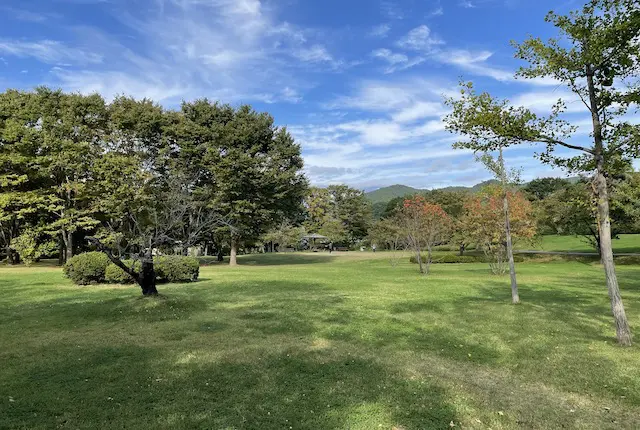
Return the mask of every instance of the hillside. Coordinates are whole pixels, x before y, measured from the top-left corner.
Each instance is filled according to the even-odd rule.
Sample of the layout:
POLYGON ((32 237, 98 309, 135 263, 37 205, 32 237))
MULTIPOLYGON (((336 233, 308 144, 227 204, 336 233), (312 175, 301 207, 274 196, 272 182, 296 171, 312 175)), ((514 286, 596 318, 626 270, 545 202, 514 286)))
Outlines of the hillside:
MULTIPOLYGON (((387 187, 381 188, 377 190, 366 193, 366 197, 374 204, 379 203, 385 203, 397 197, 401 197, 427 191, 423 189, 418 189, 403 185, 395 185, 387 187)), ((465 191, 476 192, 485 186, 497 182, 494 180, 488 180, 475 185, 471 187, 456 186, 441 188, 445 191, 465 191)))
POLYGON ((385 203, 395 198, 418 193, 425 190, 422 190, 403 185, 398 184, 382 188, 366 193, 366 197, 373 203, 385 203))

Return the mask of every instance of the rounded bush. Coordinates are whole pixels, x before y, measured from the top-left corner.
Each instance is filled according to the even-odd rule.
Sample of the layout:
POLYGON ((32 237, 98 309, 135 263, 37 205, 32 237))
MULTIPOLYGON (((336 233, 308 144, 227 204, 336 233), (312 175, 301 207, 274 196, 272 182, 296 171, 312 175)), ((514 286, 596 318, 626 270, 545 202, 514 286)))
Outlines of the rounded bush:
POLYGON ((85 285, 104 282, 106 269, 110 262, 108 258, 104 253, 98 252, 89 252, 77 255, 68 260, 63 269, 65 276, 72 280, 76 284, 81 285, 85 285))
POLYGON ((156 272, 156 279, 160 282, 186 282, 197 281, 199 274, 199 262, 197 258, 184 256, 159 256, 154 259, 154 268, 156 272))
MULTIPOLYGON (((112 263, 107 266, 105 273, 105 282, 115 284, 130 284, 134 282, 133 278, 123 270, 119 267, 112 263)), ((122 262, 130 268, 133 263, 132 261, 128 260, 122 262)))

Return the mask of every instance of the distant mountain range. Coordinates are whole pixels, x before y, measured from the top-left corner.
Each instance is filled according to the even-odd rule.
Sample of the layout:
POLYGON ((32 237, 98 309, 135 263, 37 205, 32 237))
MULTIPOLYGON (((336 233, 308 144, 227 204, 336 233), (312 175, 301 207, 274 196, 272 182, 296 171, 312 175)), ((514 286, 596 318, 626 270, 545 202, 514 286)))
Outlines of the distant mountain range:
MULTIPOLYGON (((366 196, 373 204, 378 203, 385 203, 395 198, 420 193, 429 190, 423 189, 418 189, 403 185, 397 184, 372 191, 365 194, 366 196)), ((475 185, 471 187, 456 186, 441 188, 442 190, 449 191, 465 191, 476 192, 485 186, 497 182, 496 180, 488 180, 475 185)))

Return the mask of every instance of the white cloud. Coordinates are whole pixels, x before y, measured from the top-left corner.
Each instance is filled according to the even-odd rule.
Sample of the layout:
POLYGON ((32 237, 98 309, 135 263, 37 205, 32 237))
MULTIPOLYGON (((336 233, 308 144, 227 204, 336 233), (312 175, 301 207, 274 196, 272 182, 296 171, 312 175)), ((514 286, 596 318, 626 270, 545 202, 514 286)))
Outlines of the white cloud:
POLYGON ((429 102, 419 101, 408 107, 403 109, 392 115, 393 120, 401 123, 410 122, 420 119, 435 116, 440 116, 446 112, 441 102, 429 102))
POLYGON ((398 46, 407 49, 418 51, 428 51, 435 46, 444 44, 444 42, 436 37, 432 36, 430 28, 424 24, 411 30, 405 37, 398 41, 398 46))
POLYGON ((383 38, 387 37, 390 30, 391 30, 391 26, 388 24, 381 24, 379 25, 374 27, 370 30, 368 34, 373 37, 383 38))
POLYGON ((352 65, 335 58, 323 43, 328 37, 313 30, 279 20, 273 7, 258 0, 154 0, 144 9, 121 0, 113 0, 119 7, 117 17, 127 30, 109 34, 88 26, 69 27, 69 42, 0 40, 0 54, 35 58, 39 61, 62 67, 51 72, 48 84, 82 92, 103 91, 108 97, 121 92, 138 97, 153 97, 159 101, 175 100, 199 97, 221 97, 228 101, 254 101, 299 103, 302 99, 303 91, 315 85, 300 69, 312 72, 341 70, 352 65))
POLYGON ((486 64, 487 60, 492 57, 493 53, 489 51, 482 51, 474 52, 466 50, 448 50, 439 53, 437 56, 438 61, 447 64, 453 65, 477 75, 490 77, 499 81, 506 82, 514 80, 514 73, 509 71, 490 66, 486 64))
POLYGON ((553 106, 561 99, 562 99, 566 106, 565 113, 587 113, 588 111, 586 107, 576 94, 565 90, 557 91, 536 91, 528 92, 517 95, 510 100, 515 106, 522 106, 539 113, 550 113, 553 106))
POLYGON ((102 63, 103 57, 99 54, 97 54, 88 49, 71 47, 58 41, 48 40, 28 41, 5 39, 0 39, 0 52, 9 56, 15 56, 21 58, 34 58, 44 63, 51 64, 65 64, 84 65, 102 63))

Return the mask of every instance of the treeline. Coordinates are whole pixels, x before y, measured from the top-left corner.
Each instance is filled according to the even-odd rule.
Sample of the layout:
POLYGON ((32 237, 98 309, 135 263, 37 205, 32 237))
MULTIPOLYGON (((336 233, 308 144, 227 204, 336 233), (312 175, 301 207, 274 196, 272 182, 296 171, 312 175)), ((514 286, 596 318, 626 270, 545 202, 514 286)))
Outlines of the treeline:
POLYGON ((44 88, 30 92, 10 90, 0 94, 0 240, 6 259, 15 262, 19 255, 25 261, 58 252, 61 263, 88 247, 88 239, 118 257, 133 253, 148 258, 154 250, 186 252, 188 247, 206 242, 218 249, 228 245, 233 265, 238 247, 245 241, 254 240, 284 219, 301 219, 304 215, 303 201, 308 188, 299 147, 286 129, 277 127, 269 114, 256 112, 248 106, 233 107, 204 99, 183 103, 179 110, 168 110, 151 101, 120 97, 108 103, 99 95, 69 94, 44 88))
MULTIPOLYGON (((516 188, 517 194, 530 203, 528 216, 535 225, 537 235, 576 235, 581 237, 598 251, 600 241, 594 202, 595 197, 590 178, 582 177, 569 179, 548 177, 536 179, 516 188)), ((620 234, 640 234, 640 174, 629 168, 627 172, 608 178, 611 204, 611 224, 614 237, 620 234)), ((470 201, 481 199, 494 185, 487 185, 478 192, 467 190, 432 190, 395 198, 379 207, 379 220, 393 218, 406 200, 422 195, 428 202, 441 206, 452 219, 460 221, 466 213, 470 201)), ((458 245, 461 256, 467 245, 461 241, 458 245)), ((462 230, 457 237, 469 237, 462 230)), ((452 236, 452 246, 457 239, 452 236)))

